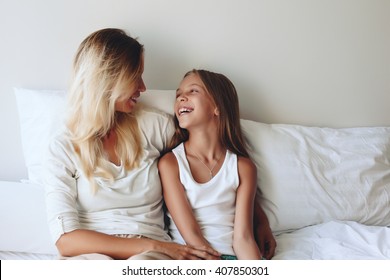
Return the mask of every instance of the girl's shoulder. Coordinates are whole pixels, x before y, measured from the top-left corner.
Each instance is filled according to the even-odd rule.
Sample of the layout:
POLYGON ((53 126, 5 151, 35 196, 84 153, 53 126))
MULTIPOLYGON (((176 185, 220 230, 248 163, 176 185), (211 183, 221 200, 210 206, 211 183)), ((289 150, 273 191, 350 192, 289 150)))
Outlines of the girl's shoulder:
POLYGON ((256 166, 254 162, 249 158, 248 157, 238 156, 237 154, 237 161, 238 169, 250 171, 256 171, 256 166))
POLYGON ((176 158, 173 152, 171 151, 169 152, 168 152, 161 157, 158 162, 158 168, 160 172, 165 172, 168 170, 172 170, 172 168, 175 168, 175 170, 178 170, 178 163, 176 158))
POLYGON ((176 161, 175 155, 174 155, 172 151, 165 153, 159 160, 158 164, 160 165, 171 164, 171 163, 176 161))

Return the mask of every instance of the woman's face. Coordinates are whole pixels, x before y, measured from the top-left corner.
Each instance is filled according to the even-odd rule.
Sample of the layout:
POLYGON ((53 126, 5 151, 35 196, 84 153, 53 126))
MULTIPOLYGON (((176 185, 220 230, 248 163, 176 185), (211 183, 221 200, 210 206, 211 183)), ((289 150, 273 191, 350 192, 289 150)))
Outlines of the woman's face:
POLYGON ((139 79, 129 85, 124 85, 121 91, 121 96, 115 103, 115 110, 118 112, 128 113, 132 112, 135 106, 136 106, 137 100, 140 96, 141 92, 143 92, 147 89, 144 82, 142 76, 140 76, 139 79))
POLYGON ((182 80, 176 92, 176 101, 174 106, 174 110, 179 123, 180 127, 188 129, 192 127, 208 125, 214 121, 218 111, 211 97, 207 91, 200 77, 196 74, 190 74, 182 80))
POLYGON ((119 86, 121 86, 120 91, 120 97, 116 100, 115 105, 115 111, 119 112, 128 113, 132 112, 136 105, 137 101, 140 96, 140 94, 146 90, 146 87, 142 77, 144 66, 144 60, 143 55, 140 62, 141 64, 142 70, 139 75, 137 79, 133 81, 123 81, 125 82, 119 86))
POLYGON ((141 92, 143 92, 146 90, 146 86, 141 76, 138 80, 127 87, 124 88, 121 95, 122 97, 115 102, 115 111, 125 113, 129 113, 133 111, 135 106, 137 103, 137 99, 141 96, 141 92))

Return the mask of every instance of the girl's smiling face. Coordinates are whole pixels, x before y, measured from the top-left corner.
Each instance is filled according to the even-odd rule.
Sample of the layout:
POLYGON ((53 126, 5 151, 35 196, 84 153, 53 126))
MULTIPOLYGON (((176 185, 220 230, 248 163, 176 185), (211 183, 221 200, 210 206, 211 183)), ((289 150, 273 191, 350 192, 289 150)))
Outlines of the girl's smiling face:
POLYGON ((190 74, 183 79, 176 92, 176 101, 174 106, 174 110, 179 123, 180 127, 188 129, 192 126, 201 125, 209 122, 213 120, 217 114, 217 109, 210 95, 207 91, 200 77, 196 74, 190 74))

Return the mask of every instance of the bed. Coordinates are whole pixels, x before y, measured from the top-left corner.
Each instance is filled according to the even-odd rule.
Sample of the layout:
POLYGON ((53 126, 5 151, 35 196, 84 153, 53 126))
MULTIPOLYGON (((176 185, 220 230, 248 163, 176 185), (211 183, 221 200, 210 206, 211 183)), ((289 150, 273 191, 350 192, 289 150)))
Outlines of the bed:
MULTIPOLYGON (((259 200, 268 217, 278 245, 273 260, 302 260, 317 259, 325 260, 390 259, 390 127, 367 127, 339 128, 313 127, 283 124, 268 124, 242 119, 241 124, 258 172, 258 188, 259 200)), ((0 259, 4 260, 57 259, 57 251, 50 237, 46 219, 44 193, 41 178, 42 167, 41 158, 53 132, 60 126, 65 103, 65 91, 37 90, 15 88, 15 96, 17 101, 21 132, 23 153, 29 177, 17 182, 0 181, 0 219, 2 227, 0 234, 0 259)), ((169 90, 150 90, 140 99, 147 106, 152 106, 170 113, 176 92, 169 90)))

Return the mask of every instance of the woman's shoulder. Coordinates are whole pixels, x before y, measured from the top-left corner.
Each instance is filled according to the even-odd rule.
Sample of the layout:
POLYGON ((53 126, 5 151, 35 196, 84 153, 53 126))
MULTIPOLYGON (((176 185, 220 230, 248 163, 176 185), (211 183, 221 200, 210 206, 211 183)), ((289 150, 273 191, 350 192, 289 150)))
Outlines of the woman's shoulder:
POLYGON ((49 142, 48 152, 54 156, 57 156, 61 154, 73 154, 74 152, 74 148, 72 143, 70 139, 70 132, 64 127, 60 129, 51 137, 51 138, 49 142))
POLYGON ((70 139, 70 133, 65 129, 59 131, 53 136, 49 142, 49 146, 44 155, 44 163, 47 169, 49 170, 53 164, 57 165, 59 164, 71 170, 75 170, 76 160, 76 155, 73 144, 70 139))
POLYGON ((174 131, 174 127, 173 116, 169 114, 152 107, 143 107, 138 110, 137 115, 137 121, 141 130, 149 139, 156 137, 164 142, 164 148, 172 136, 174 131))

